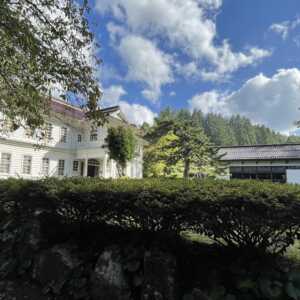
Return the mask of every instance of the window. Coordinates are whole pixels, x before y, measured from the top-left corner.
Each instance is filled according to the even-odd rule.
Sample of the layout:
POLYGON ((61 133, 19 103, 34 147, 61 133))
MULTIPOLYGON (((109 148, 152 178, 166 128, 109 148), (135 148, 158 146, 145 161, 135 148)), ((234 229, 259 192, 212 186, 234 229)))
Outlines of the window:
POLYGON ((11 154, 7 153, 2 153, 1 156, 0 169, 0 173, 9 173, 10 171, 11 154))
POLYGON ((135 154, 138 155, 142 155, 142 146, 141 145, 137 145, 135 149, 135 154))
POLYGON ((6 119, 1 119, 0 122, 0 131, 1 131, 6 134, 11 132, 14 131, 13 126, 13 124, 11 120, 4 118, 6 119))
POLYGON ((32 157, 27 155, 24 155, 23 158, 23 174, 31 174, 31 169, 32 157))
POLYGON ((96 130, 95 128, 91 130, 90 135, 90 141, 97 141, 98 139, 97 128, 96 130))
POLYGON ((33 138, 35 133, 36 132, 32 129, 28 127, 26 127, 25 132, 25 136, 28 138, 33 138))
POLYGON ((65 160, 59 160, 58 165, 58 175, 60 176, 64 176, 65 162, 65 160))
POLYGON ((77 172, 79 168, 79 162, 77 161, 73 161, 73 171, 76 171, 77 172))
POLYGON ((82 141, 82 135, 80 134, 78 134, 78 140, 77 138, 78 143, 81 143, 82 141))
POLYGON ((42 161, 42 173, 44 176, 48 176, 49 174, 49 158, 43 158, 42 161))
POLYGON ((62 143, 66 143, 67 141, 67 129, 66 127, 62 127, 60 133, 60 142, 62 143))
POLYGON ((51 140, 52 138, 52 133, 53 127, 51 123, 47 123, 46 126, 45 134, 45 138, 48 140, 51 140))

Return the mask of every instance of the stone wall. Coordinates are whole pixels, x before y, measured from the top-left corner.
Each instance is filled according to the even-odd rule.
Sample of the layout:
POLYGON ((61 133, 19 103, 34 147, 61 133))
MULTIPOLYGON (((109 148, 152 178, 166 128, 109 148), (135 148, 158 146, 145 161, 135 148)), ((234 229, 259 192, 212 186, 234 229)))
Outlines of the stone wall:
MULTIPOLYGON (((109 233, 100 230, 95 233, 95 239, 88 237, 83 246, 73 237, 58 239, 53 243, 53 231, 50 241, 40 221, 36 219, 29 222, 6 220, 0 224, 0 300, 84 300, 191 300, 288 299, 300 299, 300 271, 293 269, 289 263, 282 261, 278 264, 271 262, 272 268, 268 269, 260 262, 248 260, 244 261, 244 265, 239 260, 239 256, 232 254, 224 259, 219 250, 212 246, 206 248, 194 247, 189 243, 182 245, 179 240, 173 239, 146 243, 144 236, 134 240, 129 236, 127 242, 121 241, 122 235, 112 240, 113 232, 109 233), (97 236, 101 237, 96 241, 97 236)), ((44 222, 50 227, 50 222, 44 222)), ((48 233, 52 229, 47 227, 48 233)), ((57 230, 56 234, 61 235, 57 230)))
POLYGON ((0 260, 0 300, 31 299, 29 300, 76 299, 107 300, 132 300, 136 299, 151 300, 159 300, 163 299, 170 300, 176 299, 176 260, 174 256, 157 248, 147 249, 142 246, 122 246, 117 244, 104 247, 98 246, 102 250, 92 249, 80 249, 77 244, 71 241, 59 244, 50 245, 43 235, 40 223, 36 220, 18 225, 12 221, 2 222, 0 230, 0 241, 1 245, 0 260))

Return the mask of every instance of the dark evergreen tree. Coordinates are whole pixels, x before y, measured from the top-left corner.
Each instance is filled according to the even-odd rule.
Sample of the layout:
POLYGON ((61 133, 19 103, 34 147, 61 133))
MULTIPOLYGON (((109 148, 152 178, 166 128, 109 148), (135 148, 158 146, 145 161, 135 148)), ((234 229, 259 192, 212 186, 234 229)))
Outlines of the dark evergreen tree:
POLYGON ((202 112, 203 111, 197 110, 199 111, 193 111, 191 118, 193 125, 197 127, 204 128, 204 124, 205 118, 202 112))

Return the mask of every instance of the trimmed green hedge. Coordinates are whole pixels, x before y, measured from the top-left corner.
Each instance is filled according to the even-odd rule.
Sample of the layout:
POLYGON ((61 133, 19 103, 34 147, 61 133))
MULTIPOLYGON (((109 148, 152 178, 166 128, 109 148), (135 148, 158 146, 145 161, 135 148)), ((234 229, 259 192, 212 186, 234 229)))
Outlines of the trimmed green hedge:
POLYGON ((60 180, 56 179, 50 179, 39 181, 31 181, 11 179, 0 181, 1 214, 11 214, 18 219, 27 218, 43 213, 59 219, 63 226, 70 224, 82 226, 93 224, 105 224, 122 227, 123 229, 153 232, 170 232, 177 233, 188 230, 207 235, 218 243, 241 248, 249 248, 272 251, 277 253, 285 251, 288 246, 293 243, 300 233, 300 186, 285 185, 254 181, 176 180, 172 179, 142 180, 109 180, 73 178, 60 180))

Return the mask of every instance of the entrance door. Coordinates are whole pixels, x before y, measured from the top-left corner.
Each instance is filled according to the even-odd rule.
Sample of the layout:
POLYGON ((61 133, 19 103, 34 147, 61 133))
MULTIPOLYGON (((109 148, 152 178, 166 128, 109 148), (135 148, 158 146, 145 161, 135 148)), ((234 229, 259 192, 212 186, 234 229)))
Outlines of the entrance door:
POLYGON ((88 165, 88 169, 87 176, 90 177, 98 177, 99 171, 99 167, 97 166, 92 165, 88 165))
POLYGON ((89 159, 88 162, 87 176, 90 177, 98 177, 99 175, 99 165, 100 165, 98 160, 94 159, 89 159))

